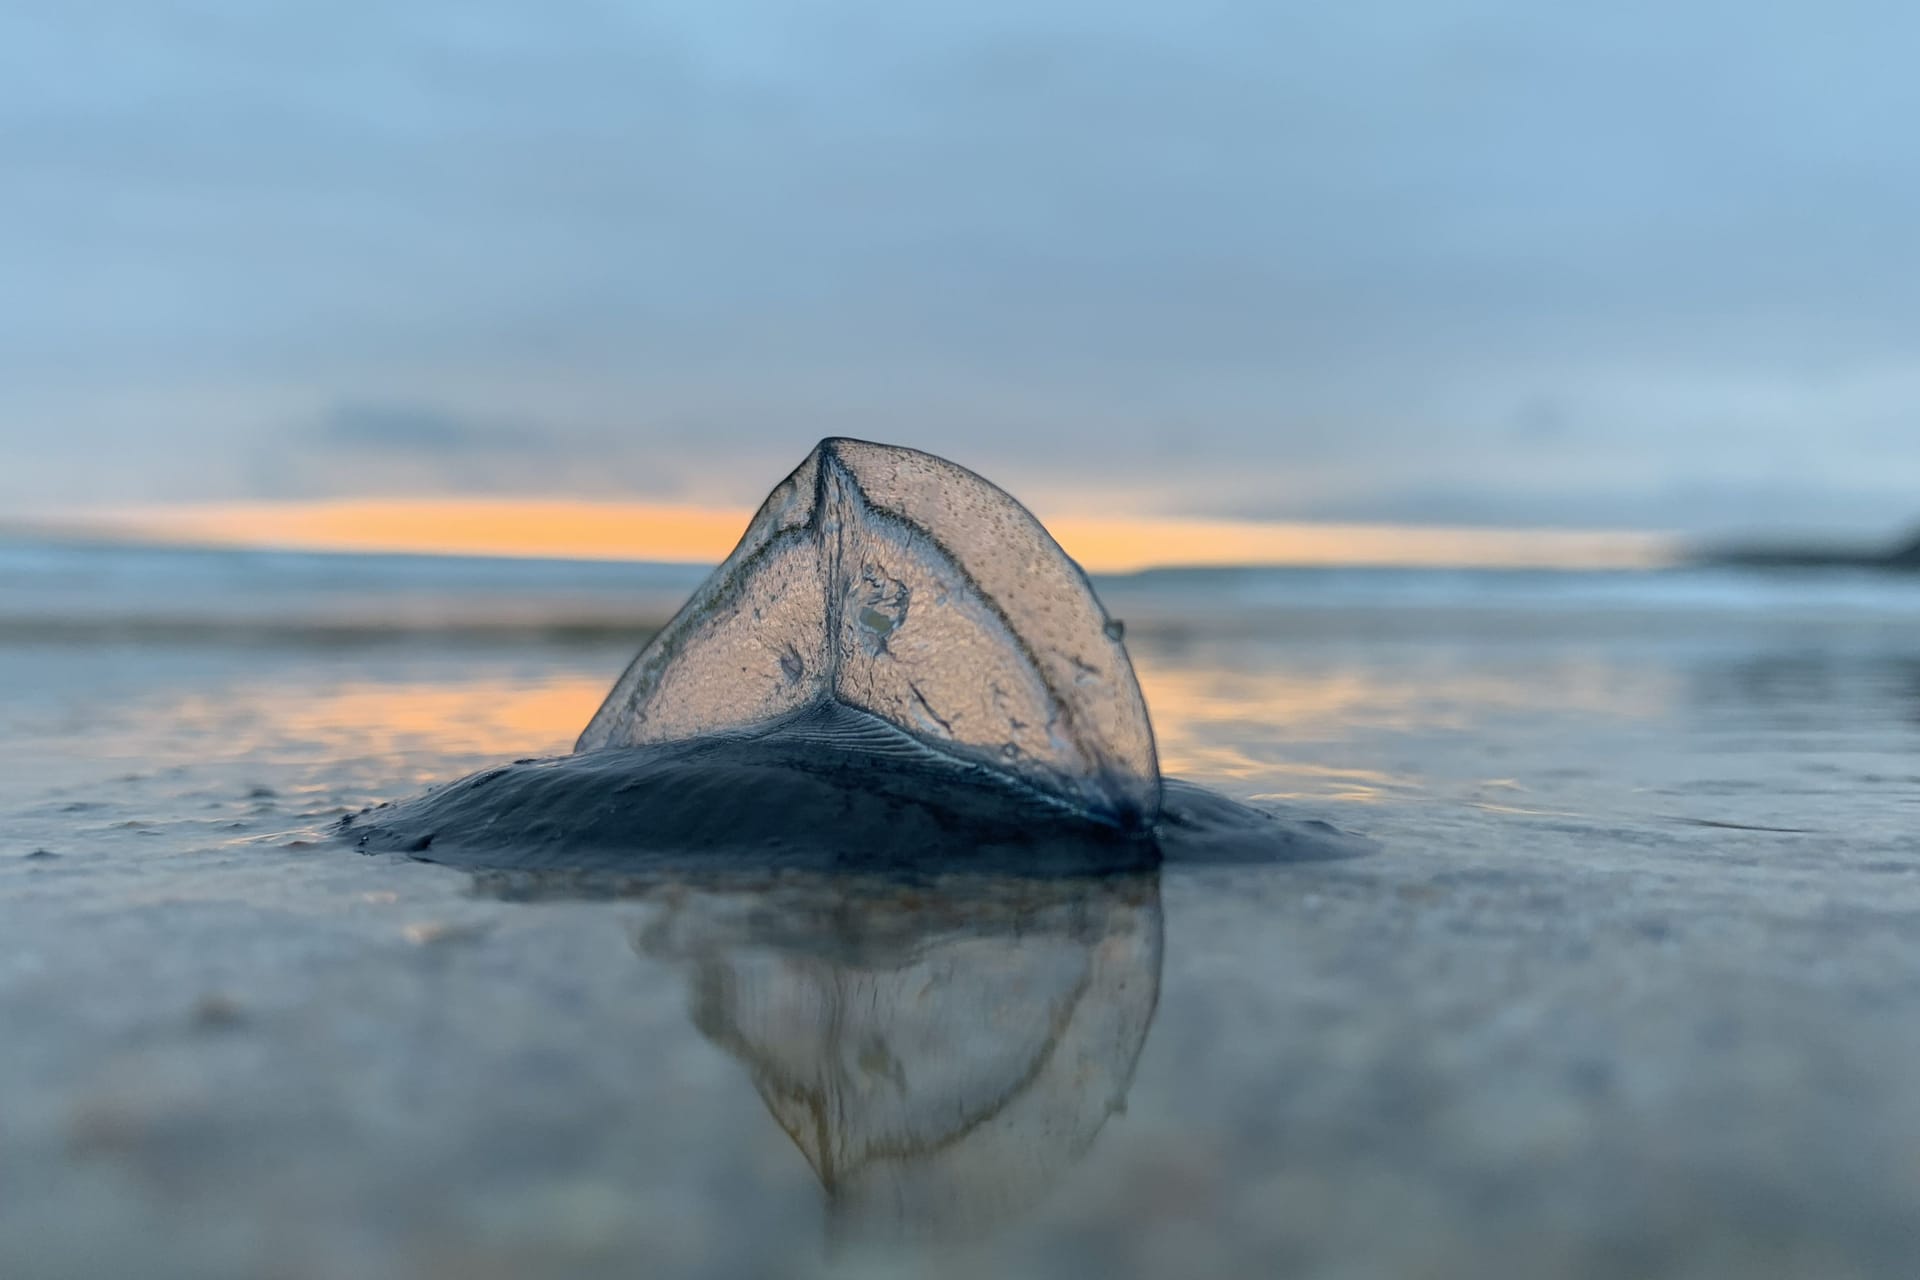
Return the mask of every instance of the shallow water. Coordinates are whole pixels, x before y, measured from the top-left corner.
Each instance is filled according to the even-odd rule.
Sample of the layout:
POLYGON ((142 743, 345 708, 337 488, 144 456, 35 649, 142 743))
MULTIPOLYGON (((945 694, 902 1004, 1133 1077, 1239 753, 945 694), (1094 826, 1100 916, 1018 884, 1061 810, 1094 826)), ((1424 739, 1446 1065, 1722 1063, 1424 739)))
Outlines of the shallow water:
POLYGON ((1906 1275, 1920 1235, 1920 809, 1920 620, 1902 591, 1835 599, 1829 586, 1596 593, 1594 582, 1321 590, 1288 610, 1272 582, 1113 586, 1169 770, 1375 836, 1383 851, 1346 863, 1169 870, 1070 889, 1002 881, 655 880, 594 888, 467 874, 318 841, 333 817, 504 760, 565 750, 634 648, 619 626, 467 627, 473 616, 549 619, 608 595, 599 579, 564 596, 456 584, 464 612, 398 627, 376 607, 343 633, 225 623, 160 632, 45 610, 0 648, 0 1274, 193 1276, 794 1275, 1906 1275))

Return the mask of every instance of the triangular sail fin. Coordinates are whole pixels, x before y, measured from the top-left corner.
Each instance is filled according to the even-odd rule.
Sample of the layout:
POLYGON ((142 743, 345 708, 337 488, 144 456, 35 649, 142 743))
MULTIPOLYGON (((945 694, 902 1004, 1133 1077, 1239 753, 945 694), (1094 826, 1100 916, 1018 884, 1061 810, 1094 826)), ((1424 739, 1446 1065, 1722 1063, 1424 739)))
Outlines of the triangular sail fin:
POLYGON ((865 711, 960 760, 993 768, 1095 817, 1129 826, 1146 826, 1158 815, 1159 778, 1151 727, 1125 648, 1083 574, 1032 515, 1003 491, 956 464, 911 449, 829 438, 768 496, 736 549, 634 661, 580 738, 577 750, 678 740, 767 722, 817 701, 830 700, 865 711))

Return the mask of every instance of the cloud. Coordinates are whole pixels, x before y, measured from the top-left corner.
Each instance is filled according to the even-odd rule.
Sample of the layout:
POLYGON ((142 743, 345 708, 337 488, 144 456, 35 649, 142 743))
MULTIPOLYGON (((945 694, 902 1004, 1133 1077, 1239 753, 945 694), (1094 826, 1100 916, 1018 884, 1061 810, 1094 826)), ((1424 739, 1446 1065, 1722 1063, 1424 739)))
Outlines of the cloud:
POLYGON ((378 402, 349 402, 332 407, 312 431, 313 439, 325 446, 369 453, 503 455, 522 458, 541 452, 547 437, 537 429, 524 424, 475 420, 429 406, 378 402))
POLYGON ((598 448, 563 427, 467 413, 437 405, 386 400, 348 400, 335 404, 317 418, 265 436, 251 449, 249 479, 244 488, 253 497, 301 499, 375 495, 417 497, 449 494, 674 497, 681 491, 677 471, 671 466, 638 466, 634 449, 598 448))

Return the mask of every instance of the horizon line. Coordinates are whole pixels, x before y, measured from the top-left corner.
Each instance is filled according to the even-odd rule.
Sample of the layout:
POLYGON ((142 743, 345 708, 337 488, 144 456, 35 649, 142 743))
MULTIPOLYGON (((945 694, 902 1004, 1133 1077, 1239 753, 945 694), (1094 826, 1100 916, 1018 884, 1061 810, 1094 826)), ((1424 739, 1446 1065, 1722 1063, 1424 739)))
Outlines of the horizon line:
MULTIPOLYGON (((10 523, 14 530, 148 547, 701 565, 717 564, 732 550, 748 525, 752 509, 659 502, 439 497, 423 499, 338 499, 150 506, 10 523)), ((1290 567, 1640 569, 1672 566, 1682 558, 1681 542, 1670 532, 1509 528, 1465 525, 1414 525, 1379 522, 1268 521, 1203 517, 1062 515, 1042 523, 1063 549, 1089 573, 1120 574, 1159 569, 1290 567)))

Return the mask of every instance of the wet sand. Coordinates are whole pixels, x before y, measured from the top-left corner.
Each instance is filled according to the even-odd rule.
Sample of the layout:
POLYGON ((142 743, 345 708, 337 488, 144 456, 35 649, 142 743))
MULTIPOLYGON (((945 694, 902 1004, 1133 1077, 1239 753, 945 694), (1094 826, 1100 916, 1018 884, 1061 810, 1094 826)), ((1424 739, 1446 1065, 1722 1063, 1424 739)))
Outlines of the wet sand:
POLYGON ((632 651, 625 639, 296 644, 15 637, 0 659, 0 1274, 191 1276, 797 1275, 1906 1276, 1920 1233, 1920 681, 1920 631, 1906 612, 1351 606, 1292 613, 1149 609, 1129 634, 1169 771, 1373 835, 1383 851, 1354 862, 1178 869, 1068 891, 1011 883, 654 880, 594 888, 475 876, 317 840, 338 814, 508 759, 564 750, 632 651))

